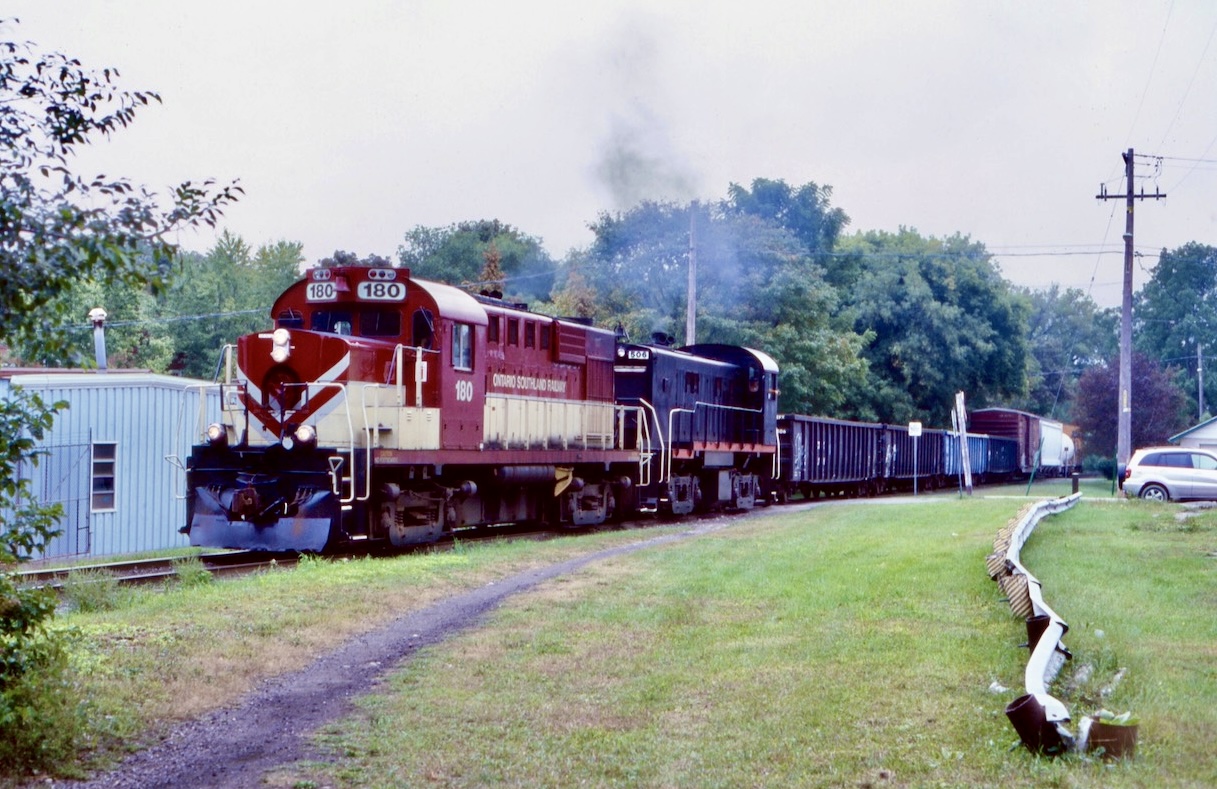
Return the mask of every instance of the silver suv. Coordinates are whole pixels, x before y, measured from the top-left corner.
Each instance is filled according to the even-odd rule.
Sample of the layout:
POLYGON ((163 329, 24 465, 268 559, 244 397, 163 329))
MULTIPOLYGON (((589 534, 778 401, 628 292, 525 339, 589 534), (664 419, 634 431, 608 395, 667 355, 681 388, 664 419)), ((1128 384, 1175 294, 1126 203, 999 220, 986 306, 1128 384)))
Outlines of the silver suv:
POLYGON ((1217 455, 1207 450, 1177 447, 1157 447, 1137 450, 1132 456, 1125 471, 1122 487, 1126 496, 1159 501, 1194 499, 1217 499, 1217 455))

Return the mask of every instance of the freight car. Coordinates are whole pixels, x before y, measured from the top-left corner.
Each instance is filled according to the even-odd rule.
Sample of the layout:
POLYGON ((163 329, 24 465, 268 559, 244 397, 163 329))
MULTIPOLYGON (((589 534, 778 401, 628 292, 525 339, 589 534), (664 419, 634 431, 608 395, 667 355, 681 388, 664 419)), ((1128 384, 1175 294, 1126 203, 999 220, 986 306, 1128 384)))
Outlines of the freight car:
MULTIPOLYGON (((926 429, 915 443, 906 427, 801 415, 782 414, 778 421, 781 455, 780 473, 775 484, 775 497, 781 501, 799 493, 807 499, 822 496, 871 496, 894 490, 913 488, 914 476, 922 488, 931 489, 950 484, 962 475, 963 467, 958 432, 926 429), (914 442, 917 450, 916 464, 913 458, 914 442)), ((969 463, 973 478, 979 482, 1001 481, 1016 474, 1017 443, 1012 439, 968 433, 969 463)))
POLYGON ((1073 441, 1064 433, 1064 425, 1060 422, 1015 409, 1003 408, 987 408, 974 411, 970 416, 971 429, 975 432, 1014 440, 1017 445, 1017 473, 1025 476, 1035 473, 1057 476, 1068 475, 1076 463, 1073 441))

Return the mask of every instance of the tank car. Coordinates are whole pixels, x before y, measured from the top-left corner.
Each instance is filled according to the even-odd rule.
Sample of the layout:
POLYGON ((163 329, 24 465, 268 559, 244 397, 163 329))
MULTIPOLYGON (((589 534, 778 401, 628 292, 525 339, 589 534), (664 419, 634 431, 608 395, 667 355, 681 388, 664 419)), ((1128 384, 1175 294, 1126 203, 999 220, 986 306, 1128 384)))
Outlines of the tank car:
POLYGON ((225 350, 221 421, 209 426, 187 463, 188 532, 192 545, 268 550, 320 551, 363 541, 403 546, 432 541, 457 528, 505 522, 533 521, 574 525, 599 523, 612 515, 616 500, 642 478, 652 455, 647 437, 628 436, 624 426, 633 409, 614 403, 614 333, 577 322, 550 318, 498 300, 476 298, 454 287, 412 278, 407 269, 352 266, 313 269, 275 300, 272 329, 244 336, 225 350))

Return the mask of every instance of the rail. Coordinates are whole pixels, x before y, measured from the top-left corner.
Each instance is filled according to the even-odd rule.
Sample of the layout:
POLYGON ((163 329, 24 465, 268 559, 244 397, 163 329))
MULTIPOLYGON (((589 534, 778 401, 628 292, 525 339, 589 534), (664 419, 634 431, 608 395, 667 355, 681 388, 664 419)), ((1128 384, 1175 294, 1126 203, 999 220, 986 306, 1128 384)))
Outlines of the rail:
POLYGON ((14 574, 19 585, 60 590, 78 580, 87 584, 93 579, 104 577, 125 585, 142 585, 173 580, 181 576, 180 566, 184 561, 197 560, 205 571, 213 575, 234 575, 252 572, 271 566, 290 566, 295 564, 297 557, 293 554, 269 554, 247 551, 234 551, 202 554, 175 558, 150 558, 20 571, 14 574))

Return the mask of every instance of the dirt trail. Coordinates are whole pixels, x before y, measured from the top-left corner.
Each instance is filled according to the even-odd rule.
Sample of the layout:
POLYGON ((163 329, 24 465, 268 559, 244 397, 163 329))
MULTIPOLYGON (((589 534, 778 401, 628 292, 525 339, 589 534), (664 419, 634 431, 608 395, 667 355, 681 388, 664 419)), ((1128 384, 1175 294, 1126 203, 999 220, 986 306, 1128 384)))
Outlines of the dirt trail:
POLYGON ((689 530, 597 552, 516 575, 432 605, 346 643, 342 647, 317 659, 309 668, 264 682, 240 703, 178 726, 162 741, 125 759, 115 770, 86 782, 58 782, 54 785, 79 789, 98 787, 246 787, 258 785, 267 771, 305 759, 325 759, 313 746, 310 738, 320 727, 353 711, 353 699, 373 691, 380 677, 407 661, 417 649, 442 641, 459 632, 479 624, 483 616, 511 596, 598 561, 726 528, 734 519, 716 519, 700 523, 689 530))

